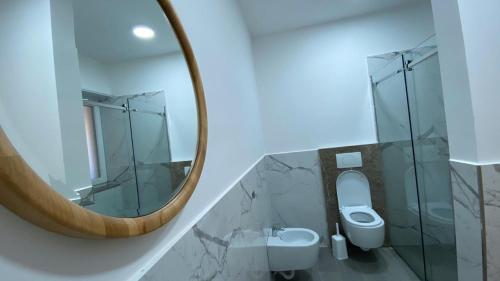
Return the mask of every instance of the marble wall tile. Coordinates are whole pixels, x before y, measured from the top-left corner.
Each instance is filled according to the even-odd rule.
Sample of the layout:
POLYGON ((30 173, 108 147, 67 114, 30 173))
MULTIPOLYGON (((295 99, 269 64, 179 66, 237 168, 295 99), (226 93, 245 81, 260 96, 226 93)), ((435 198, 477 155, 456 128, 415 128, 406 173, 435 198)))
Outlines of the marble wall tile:
MULTIPOLYGON (((283 154, 266 156, 208 213, 140 280, 148 281, 169 280, 175 281, 192 280, 229 280, 270 281, 266 245, 267 238, 265 230, 275 223, 279 223, 289 227, 306 227, 314 230, 324 237, 333 234, 334 224, 339 218, 335 184, 337 176, 343 171, 336 168, 335 153, 361 151, 363 155, 363 172, 369 177, 372 190, 372 202, 376 210, 384 217, 384 192, 379 163, 380 159, 378 145, 367 145, 324 150, 283 154), (324 227, 326 219, 328 223, 328 229, 324 227)), ((493 281, 500 280, 500 244, 497 240, 500 235, 500 165, 478 166, 451 162, 451 173, 459 281, 483 280, 493 281)))
POLYGON ((270 155, 264 158, 266 183, 271 194, 271 200, 273 224, 279 224, 286 227, 298 227, 311 229, 318 233, 321 243, 326 247, 329 235, 328 237, 325 204, 325 199, 318 151, 309 151, 270 155))
POLYGON ((452 185, 456 243, 457 255, 458 277, 458 281, 483 280, 483 275, 482 227, 482 218, 481 194, 479 176, 480 175, 478 166, 455 162, 451 162, 450 168, 451 170, 451 179, 452 185))
POLYGON ((484 209, 486 237, 486 275, 488 281, 496 281, 500 280, 500 164, 494 165, 486 165, 481 167, 482 181, 484 200, 484 209))
MULTIPOLYGON (((335 230, 335 223, 340 223, 340 219, 339 208, 337 198, 336 185, 336 181, 339 174, 346 170, 337 168, 336 159, 336 154, 340 153, 361 152, 363 159, 363 168, 354 168, 364 173, 368 179, 370 183, 372 203, 373 208, 383 219, 387 221, 385 215, 385 194, 381 171, 380 149, 378 144, 372 144, 368 145, 354 146, 335 148, 323 149, 319 150, 323 180, 325 193, 328 229, 329 236, 334 234, 335 230)), ((388 231, 386 231, 386 244, 388 244, 388 231)))
POLYGON ((264 162, 261 161, 235 186, 171 249, 160 260, 141 280, 145 281, 222 280, 270 281, 266 244, 267 238, 265 229, 271 226, 270 212, 270 195, 264 180, 264 162))

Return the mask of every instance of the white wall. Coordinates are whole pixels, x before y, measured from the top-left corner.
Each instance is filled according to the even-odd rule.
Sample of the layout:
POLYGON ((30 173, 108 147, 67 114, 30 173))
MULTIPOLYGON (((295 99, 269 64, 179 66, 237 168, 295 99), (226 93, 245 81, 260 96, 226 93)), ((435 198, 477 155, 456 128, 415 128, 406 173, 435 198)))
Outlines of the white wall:
POLYGON ((75 38, 73 24, 73 8, 72 1, 62 0, 51 0, 51 10, 55 73, 57 89, 57 98, 56 103, 58 104, 65 172, 65 182, 51 181, 50 183, 58 190, 66 189, 69 194, 70 198, 74 198, 78 195, 71 191, 91 186, 90 173, 88 161, 88 153, 84 126, 81 88, 80 83, 80 74, 78 62, 78 55, 75 43, 75 38))
POLYGON ((500 19, 497 14, 500 7, 500 2, 495 0, 475 1, 451 0, 444 1, 438 0, 432 0, 440 53, 440 60, 443 79, 444 92, 451 157, 456 160, 481 164, 500 163, 500 147, 497 142, 500 137, 500 127, 497 122, 500 119, 498 85, 497 81, 500 76, 500 38, 495 36, 500 28, 500 19))
POLYGON ((364 144, 376 142, 376 133, 366 57, 390 52, 412 48, 434 33, 431 6, 425 1, 417 6, 410 6, 390 11, 277 34, 254 38, 254 53, 262 116, 267 153, 271 153, 313 149, 321 147, 333 147, 364 144))
POLYGON ((442 78, 443 90, 443 95, 445 102, 445 108, 449 141, 450 157, 457 160, 476 161, 477 157, 474 118, 473 114, 470 88, 461 23, 458 7, 456 0, 445 1, 439 0, 432 0, 432 4, 435 22, 442 78))
MULTIPOLYGON (((0 124, 16 147, 35 170, 46 182, 57 182, 64 183, 66 179, 58 103, 58 98, 55 69, 51 14, 51 2, 47 0, 40 1, 36 0, 22 1, 9 0, 0 2, 0 32, 2 39, 0 47, 0 124)), ((76 196, 62 184, 57 186, 62 194, 69 197, 76 196)))
POLYGON ((112 88, 110 84, 109 71, 108 66, 94 59, 79 55, 80 78, 81 80, 81 88, 85 90, 92 91, 99 93, 112 95, 112 88))
POLYGON ((194 155, 197 143, 197 129, 198 123, 195 97, 189 72, 183 54, 179 52, 161 56, 123 62, 109 66, 109 74, 113 95, 132 95, 146 92, 165 91, 166 104, 168 116, 169 132, 172 157, 172 161, 184 161, 193 160, 194 155))
MULTIPOLYGON (((250 40, 237 6, 233 0, 203 1, 189 0, 173 0, 174 4, 193 46, 199 64, 207 98, 209 127, 208 150, 205 168, 198 187, 188 204, 173 222, 152 234, 133 239, 109 241, 94 241, 69 238, 46 232, 22 220, 4 209, 0 207, 0 270, 3 280, 41 280, 55 281, 60 280, 128 280, 144 266, 157 258, 203 215, 206 209, 216 202, 245 170, 260 158, 264 152, 253 71, 250 40)), ((41 34, 34 33, 24 41, 32 43, 36 38, 44 39, 41 34)), ((28 1, 10 1, 26 3, 28 1)))
POLYGON ((500 17, 497 15, 500 10, 500 1, 496 0, 468 1, 462 0, 458 0, 464 41, 470 85, 473 111, 476 132, 477 150, 477 163, 500 163, 500 127, 499 123, 500 117, 500 93, 498 80, 500 76, 500 17))

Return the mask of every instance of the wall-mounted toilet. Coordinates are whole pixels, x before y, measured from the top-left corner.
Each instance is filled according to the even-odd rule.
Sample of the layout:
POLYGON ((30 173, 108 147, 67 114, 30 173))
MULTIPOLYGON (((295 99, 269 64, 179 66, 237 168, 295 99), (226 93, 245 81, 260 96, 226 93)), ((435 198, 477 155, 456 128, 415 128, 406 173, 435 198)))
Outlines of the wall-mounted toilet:
POLYGON ((341 218, 341 223, 346 234, 351 243, 365 250, 381 247, 384 243, 385 231, 384 221, 372 208, 370 189, 369 182, 365 175, 358 171, 350 170, 342 173, 338 176, 336 184, 338 201, 341 218))

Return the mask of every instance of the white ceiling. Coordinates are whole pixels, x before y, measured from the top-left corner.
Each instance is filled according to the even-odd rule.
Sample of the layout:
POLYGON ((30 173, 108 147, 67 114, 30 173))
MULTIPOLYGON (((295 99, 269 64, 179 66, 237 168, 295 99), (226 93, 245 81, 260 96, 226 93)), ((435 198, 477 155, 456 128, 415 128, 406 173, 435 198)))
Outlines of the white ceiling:
POLYGON ((159 55, 180 50, 177 40, 164 14, 156 0, 74 0, 75 33, 76 43, 79 53, 105 63, 112 63, 149 56, 159 55), (141 40, 132 35, 132 28, 137 25, 145 25, 151 27, 156 33, 156 38, 149 41, 141 40))
POLYGON ((337 20, 391 8, 410 3, 422 2, 427 0, 238 0, 243 14, 251 33, 255 36, 284 31, 337 20))

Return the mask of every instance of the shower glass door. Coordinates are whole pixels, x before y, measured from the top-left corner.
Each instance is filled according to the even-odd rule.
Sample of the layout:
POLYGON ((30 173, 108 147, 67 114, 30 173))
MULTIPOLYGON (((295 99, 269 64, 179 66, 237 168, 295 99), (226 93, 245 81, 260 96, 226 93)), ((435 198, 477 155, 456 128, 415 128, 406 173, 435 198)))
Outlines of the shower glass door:
POLYGON ((392 246, 422 280, 437 281, 456 281, 457 277, 454 222, 449 164, 449 154, 446 125, 438 55, 435 45, 431 44, 425 47, 369 58, 378 135, 381 146, 384 185, 386 190, 386 206, 388 229, 392 246))
POLYGON ((383 67, 372 76, 373 86, 373 93, 377 123, 378 135, 381 151, 383 177, 386 197, 387 228, 392 246, 395 250, 409 265, 423 281, 425 277, 421 222, 420 224, 419 202, 417 192, 417 183, 415 175, 412 138, 412 134, 406 88, 405 74, 403 70, 404 64, 403 54, 394 54, 382 59, 383 67))
POLYGON ((408 66, 407 71, 407 85, 413 136, 415 165, 420 201, 420 205, 427 280, 457 280, 457 272, 454 221, 451 187, 448 141, 440 72, 438 53, 436 47, 423 47, 406 53, 404 57, 408 66))
POLYGON ((134 168, 133 145, 131 139, 131 131, 129 119, 129 114, 126 110, 120 109, 120 106, 111 104, 112 107, 100 106, 93 106, 94 115, 97 135, 97 140, 98 154, 103 167, 99 170, 102 176, 97 182, 93 182, 92 203, 86 207, 92 210, 118 217, 132 217, 137 216, 138 205, 137 178, 134 168))
POLYGON ((145 215, 159 209, 167 203, 165 200, 172 198, 171 194, 175 192, 175 187, 171 185, 172 180, 170 170, 171 154, 170 149, 165 106, 164 95, 158 95, 163 101, 154 101, 155 97, 151 97, 139 96, 128 100, 132 138, 139 197, 138 199, 140 207, 139 211, 141 215, 145 215))
POLYGON ((180 186, 185 174, 173 168, 171 156, 166 109, 166 99, 163 91, 129 96, 113 96, 84 92, 83 96, 85 109, 86 127, 88 141, 94 149, 89 149, 89 161, 92 173, 92 190, 81 204, 87 208, 107 215, 119 217, 134 217, 146 215, 163 207, 180 186))

